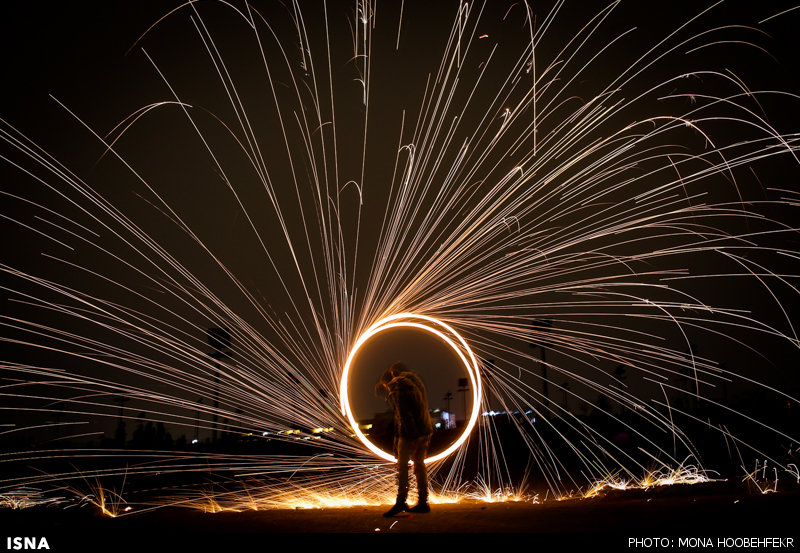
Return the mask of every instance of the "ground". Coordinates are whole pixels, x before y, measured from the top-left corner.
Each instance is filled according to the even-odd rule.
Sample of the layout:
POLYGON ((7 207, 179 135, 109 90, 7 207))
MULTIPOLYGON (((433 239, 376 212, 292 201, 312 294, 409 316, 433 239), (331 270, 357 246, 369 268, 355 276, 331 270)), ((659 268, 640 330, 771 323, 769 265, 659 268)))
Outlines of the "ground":
POLYGON ((153 551, 245 551, 257 545, 259 550, 285 549, 286 544, 303 543, 303 549, 362 543, 381 545, 423 544, 427 546, 484 545, 530 549, 562 545, 571 549, 577 546, 600 546, 615 551, 642 549, 726 549, 749 549, 800 548, 800 526, 797 519, 800 491, 794 490, 765 494, 709 486, 684 489, 618 492, 595 498, 560 501, 487 503, 475 501, 433 506, 430 514, 383 518, 386 507, 356 507, 348 508, 207 513, 185 509, 163 509, 115 518, 99 516, 90 509, 43 508, 0 511, 0 550, 13 550, 13 536, 46 538, 50 551, 118 551, 122 550, 153 551), (772 542, 730 541, 735 538, 782 538, 772 542))

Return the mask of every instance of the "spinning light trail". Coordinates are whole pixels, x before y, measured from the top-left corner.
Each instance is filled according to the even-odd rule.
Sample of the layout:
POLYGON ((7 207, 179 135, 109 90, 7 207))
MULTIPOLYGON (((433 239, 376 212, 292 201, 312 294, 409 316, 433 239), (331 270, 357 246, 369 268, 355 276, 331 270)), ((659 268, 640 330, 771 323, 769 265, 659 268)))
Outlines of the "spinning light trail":
POLYGON ((424 459, 427 464, 444 458, 459 448, 466 440, 478 420, 481 392, 481 382, 478 364, 466 341, 450 327, 430 317, 406 313, 400 313, 381 320, 372 325, 356 342, 348 357, 343 370, 340 391, 342 410, 358 437, 370 451, 389 461, 396 462, 396 458, 370 442, 360 429, 351 409, 348 391, 351 365, 360 348, 365 342, 378 333, 395 328, 405 327, 420 328, 435 335, 453 349, 461 360, 470 379, 472 394, 472 409, 460 436, 443 451, 424 459))
POLYGON ((5 448, 0 494, 6 504, 38 504, 98 481, 119 489, 90 495, 113 514, 170 504, 218 509, 380 503, 391 498, 393 457, 368 438, 351 408, 349 372, 356 353, 373 335, 401 326, 432 332, 458 355, 470 380, 472 411, 450 447, 428 459, 439 499, 519 497, 525 484, 542 496, 592 495, 605 487, 701 481, 726 462, 744 470, 756 458, 783 473, 796 475, 797 336, 793 312, 797 304, 798 123, 796 90, 753 89, 739 70, 752 68, 740 54, 721 63, 718 56, 754 52, 760 64, 772 64, 768 31, 799 12, 756 13, 728 1, 686 11, 669 30, 648 19, 638 31, 626 1, 598 5, 579 17, 570 2, 556 1, 546 9, 528 2, 456 2, 444 7, 358 0, 354 3, 185 2, 130 36, 130 55, 148 68, 132 77, 149 95, 134 112, 103 99, 118 125, 52 91, 54 104, 82 140, 88 134, 98 151, 77 155, 97 164, 80 172, 27 136, 24 121, 2 120, 2 227, 9 244, 2 257, 2 401, 5 448), (204 342, 209 328, 231 335, 211 348, 204 342), (173 448, 166 433, 185 434, 187 443, 173 448), (237 439, 238 453, 223 452, 237 439))

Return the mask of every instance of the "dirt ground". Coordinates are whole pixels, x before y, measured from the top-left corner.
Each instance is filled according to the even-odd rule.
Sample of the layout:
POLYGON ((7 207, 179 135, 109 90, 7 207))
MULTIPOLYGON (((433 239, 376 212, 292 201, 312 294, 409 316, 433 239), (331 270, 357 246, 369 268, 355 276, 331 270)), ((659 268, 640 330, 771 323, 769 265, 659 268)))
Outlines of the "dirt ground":
POLYGON ((491 503, 472 501, 446 505, 433 505, 431 513, 383 518, 384 507, 206 513, 184 509, 162 509, 113 519, 97 515, 90 510, 49 508, 0 511, 0 550, 14 550, 14 537, 45 538, 50 551, 206 551, 252 551, 293 550, 296 543, 302 551, 338 545, 365 544, 436 547, 473 546, 482 545, 547 550, 557 547, 603 547, 615 551, 642 549, 759 549, 799 549, 800 541, 800 490, 767 494, 722 492, 698 488, 689 490, 662 492, 622 492, 591 499, 549 501, 539 504, 517 502, 491 503))

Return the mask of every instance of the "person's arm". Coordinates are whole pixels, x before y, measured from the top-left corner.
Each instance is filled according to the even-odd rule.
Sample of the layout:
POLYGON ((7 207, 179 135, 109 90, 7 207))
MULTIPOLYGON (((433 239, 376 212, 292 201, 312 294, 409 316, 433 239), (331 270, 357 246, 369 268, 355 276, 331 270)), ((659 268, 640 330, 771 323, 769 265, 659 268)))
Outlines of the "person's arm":
POLYGON ((394 430, 393 452, 396 458, 397 454, 397 447, 398 441, 401 431, 402 424, 401 415, 398 403, 397 392, 390 385, 389 389, 390 391, 387 400, 393 412, 394 430))

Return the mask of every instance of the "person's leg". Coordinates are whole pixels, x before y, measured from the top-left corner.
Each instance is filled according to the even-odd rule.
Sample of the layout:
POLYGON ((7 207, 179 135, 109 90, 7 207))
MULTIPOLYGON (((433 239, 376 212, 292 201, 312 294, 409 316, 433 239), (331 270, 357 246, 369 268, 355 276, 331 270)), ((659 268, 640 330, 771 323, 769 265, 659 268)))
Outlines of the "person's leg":
POLYGON ((427 502, 428 492, 427 471, 424 461, 426 457, 427 448, 424 439, 415 444, 416 446, 412 458, 414 465, 414 471, 417 483, 419 502, 427 502))
POLYGON ((413 443, 406 439, 400 438, 398 441, 397 481, 398 487, 397 502, 405 502, 407 498, 409 486, 409 479, 408 468, 409 462, 412 452, 412 447, 413 443))
POLYGON ((395 505, 383 515, 387 517, 393 516, 401 512, 408 510, 407 499, 409 483, 408 480, 408 465, 411 453, 410 441, 399 437, 397 449, 397 479, 398 491, 395 505))
POLYGON ((428 488, 427 469, 424 461, 427 455, 427 449, 429 442, 429 437, 423 437, 415 440, 413 453, 411 457, 414 463, 414 471, 417 483, 418 497, 418 502, 416 506, 409 511, 418 513, 429 512, 428 499, 428 488))

